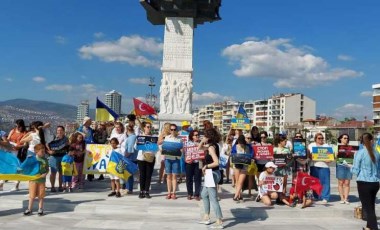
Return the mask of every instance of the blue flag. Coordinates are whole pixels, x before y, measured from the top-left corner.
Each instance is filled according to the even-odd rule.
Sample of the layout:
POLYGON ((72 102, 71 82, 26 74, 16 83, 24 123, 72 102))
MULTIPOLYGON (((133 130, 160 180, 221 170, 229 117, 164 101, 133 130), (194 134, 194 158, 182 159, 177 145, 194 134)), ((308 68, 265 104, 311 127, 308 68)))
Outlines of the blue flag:
POLYGON ((248 118, 248 116, 245 110, 246 109, 244 109, 242 104, 240 104, 236 115, 236 118, 248 118))
POLYGON ((137 172, 137 165, 135 164, 130 160, 119 153, 114 151, 111 151, 109 162, 107 168, 107 172, 120 178, 121 179, 128 180, 129 176, 137 172))
POLYGON ((39 178, 40 176, 39 172, 40 168, 40 164, 35 155, 28 156, 22 164, 20 162, 16 156, 12 153, 0 150, 0 180, 11 180, 24 181, 35 180, 39 178))

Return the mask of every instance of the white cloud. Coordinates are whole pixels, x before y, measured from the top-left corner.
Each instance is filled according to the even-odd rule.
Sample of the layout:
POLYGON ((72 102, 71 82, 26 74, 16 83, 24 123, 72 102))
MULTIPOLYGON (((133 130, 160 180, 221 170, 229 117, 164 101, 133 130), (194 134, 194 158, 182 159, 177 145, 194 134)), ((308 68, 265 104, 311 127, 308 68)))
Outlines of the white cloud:
POLYGON ((231 96, 224 96, 217 93, 211 92, 206 92, 198 94, 199 93, 193 92, 192 97, 193 103, 194 103, 193 107, 209 104, 215 103, 216 102, 220 102, 228 100, 233 100, 233 97, 231 96))
POLYGON ((40 76, 36 76, 35 78, 34 76, 32 80, 39 83, 46 81, 46 79, 45 78, 40 76))
POLYGON ((373 96, 373 92, 371 91, 364 91, 360 93, 360 96, 365 97, 372 97, 373 96))
POLYGON ((366 117, 370 117, 371 113, 372 113, 371 108, 361 104, 357 104, 349 103, 339 107, 335 110, 334 117, 341 119, 348 117, 355 117, 359 120, 363 120, 365 116, 366 117))
POLYGON ((4 78, 5 81, 9 82, 13 82, 15 80, 12 78, 4 78))
POLYGON ((338 55, 337 59, 343 61, 350 61, 354 60, 353 57, 352 57, 348 55, 340 54, 342 55, 338 55))
POLYGON ((333 68, 321 57, 316 56, 311 53, 312 48, 306 46, 300 47, 293 46, 290 39, 285 39, 281 38, 272 40, 268 38, 260 41, 254 40, 246 41, 241 44, 235 44, 228 47, 222 51, 222 55, 228 58, 231 64, 238 63, 238 68, 232 72, 239 77, 252 77, 271 78, 275 80, 274 86, 281 88, 306 88, 329 83, 345 78, 354 78, 362 76, 364 73, 349 69, 339 68, 333 68))
POLYGON ((130 81, 128 82, 135 84, 146 84, 146 85, 150 83, 150 79, 148 78, 131 78, 127 80, 130 81))
POLYGON ((81 85, 82 91, 83 89, 86 93, 90 93, 98 91, 97 90, 96 86, 92 84, 88 83, 90 84, 83 84, 81 85))
POLYGON ((70 92, 72 91, 74 87, 71 85, 67 85, 69 84, 63 85, 54 84, 52 85, 46 86, 45 88, 46 90, 55 91, 59 91, 70 92))
POLYGON ((65 44, 67 41, 65 37, 61 36, 55 36, 55 42, 59 44, 65 44))
POLYGON ((96 32, 95 34, 94 32, 94 37, 98 39, 99 39, 105 36, 105 34, 101 32, 96 32))
POLYGON ((79 50, 80 57, 84 59, 92 59, 93 57, 97 57, 101 60, 107 62, 125 62, 131 65, 136 66, 138 65, 143 66, 150 66, 158 68, 160 67, 161 59, 161 55, 163 48, 163 43, 160 43, 157 39, 153 38, 146 38, 136 35, 130 36, 123 36, 119 39, 115 41, 111 41, 95 42, 93 44, 89 45, 82 46, 79 50))

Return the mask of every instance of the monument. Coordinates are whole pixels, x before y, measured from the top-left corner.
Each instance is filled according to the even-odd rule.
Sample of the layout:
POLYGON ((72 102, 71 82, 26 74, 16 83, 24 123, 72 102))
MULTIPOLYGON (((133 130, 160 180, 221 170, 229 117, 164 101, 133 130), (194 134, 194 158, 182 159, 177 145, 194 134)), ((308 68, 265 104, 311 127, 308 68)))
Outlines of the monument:
POLYGON ((192 121, 191 109, 192 105, 192 98, 193 54, 193 41, 194 29, 198 25, 208 22, 220 21, 219 10, 222 0, 140 0, 141 5, 144 7, 147 13, 147 19, 154 25, 165 25, 164 34, 163 63, 161 68, 162 76, 160 90, 160 110, 158 118, 161 126, 162 123, 169 122, 178 124, 182 121, 192 121))

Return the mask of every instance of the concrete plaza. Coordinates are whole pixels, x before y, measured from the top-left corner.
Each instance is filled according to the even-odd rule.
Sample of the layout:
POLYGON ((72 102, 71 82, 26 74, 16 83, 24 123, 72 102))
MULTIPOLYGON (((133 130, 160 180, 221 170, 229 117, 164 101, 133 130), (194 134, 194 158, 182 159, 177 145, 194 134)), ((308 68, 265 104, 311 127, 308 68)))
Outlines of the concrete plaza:
MULTIPOLYGON (((110 183, 108 179, 101 181, 87 182, 84 190, 71 193, 51 193, 48 189, 45 201, 45 215, 41 217, 37 215, 37 202, 32 216, 23 216, 23 212, 27 205, 27 182, 21 182, 20 191, 8 191, 14 186, 13 182, 5 183, 4 192, 0 192, 0 229, 78 229, 205 229, 209 227, 198 224, 203 208, 202 201, 186 200, 186 187, 184 183, 179 184, 178 200, 166 200, 166 184, 158 184, 156 175, 152 183, 151 199, 139 199, 137 191, 131 195, 126 195, 120 198, 108 197, 110 183)), ((275 205, 271 207, 266 207, 246 197, 243 203, 235 203, 232 199, 233 188, 230 183, 222 185, 221 206, 224 217, 224 227, 231 229, 259 229, 263 230, 278 229, 306 229, 310 230, 325 229, 336 229, 353 230, 360 229, 365 225, 364 221, 353 219, 354 208, 360 204, 357 194, 356 184, 353 180, 350 200, 350 204, 340 204, 337 189, 337 181, 335 177, 335 168, 331 168, 331 201, 326 205, 316 203, 312 207, 304 209, 275 205)), ((213 209, 211 211, 212 220, 214 219, 213 209)))

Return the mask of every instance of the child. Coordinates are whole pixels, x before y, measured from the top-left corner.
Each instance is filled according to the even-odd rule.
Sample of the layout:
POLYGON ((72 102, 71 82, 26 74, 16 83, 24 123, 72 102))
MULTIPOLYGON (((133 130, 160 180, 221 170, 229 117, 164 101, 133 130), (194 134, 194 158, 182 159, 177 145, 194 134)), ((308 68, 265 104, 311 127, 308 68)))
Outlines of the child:
POLYGON ((73 175, 77 175, 75 168, 73 153, 73 151, 71 151, 63 157, 62 160, 61 164, 62 168, 62 176, 63 188, 63 192, 71 192, 73 191, 72 186, 72 179, 73 175))
POLYGON ((85 150, 86 152, 85 146, 84 135, 79 132, 75 132, 70 138, 70 146, 69 151, 74 157, 74 163, 77 173, 77 175, 72 177, 72 187, 75 188, 82 189, 84 185, 84 177, 83 172, 84 162, 85 150))
POLYGON ((271 175, 271 176, 274 175, 274 171, 276 170, 277 166, 272 162, 267 162, 265 165, 266 170, 262 172, 259 177, 259 195, 257 201, 261 198, 262 201, 265 205, 270 206, 272 205, 271 199, 276 199, 279 197, 278 196, 277 192, 272 191, 268 191, 263 187, 266 176, 271 175))
MULTIPOLYGON (((118 197, 117 198, 121 197, 120 188, 120 180, 118 177, 111 174, 109 174, 109 176, 111 180, 111 186, 112 192, 108 194, 109 197, 114 196, 118 197)), ((110 140, 110 144, 112 148, 111 152, 108 154, 110 155, 112 151, 114 151, 118 153, 120 153, 120 149, 118 147, 119 143, 118 139, 114 137, 110 140)))
POLYGON ((302 194, 302 198, 297 192, 296 194, 295 189, 293 185, 290 189, 290 193, 289 197, 282 196, 282 202, 289 206, 290 207, 294 207, 298 204, 302 204, 301 207, 302 209, 308 207, 312 205, 313 201, 313 191, 310 189, 306 190, 301 193, 302 194))
POLYGON ((38 215, 41 216, 43 215, 43 204, 45 193, 45 189, 46 175, 48 174, 49 170, 49 166, 48 161, 45 157, 45 146, 42 144, 37 144, 34 148, 34 152, 36 153, 36 157, 39 162, 40 165, 39 170, 39 174, 41 174, 40 178, 36 180, 30 181, 29 182, 29 203, 28 207, 29 208, 24 211, 24 215, 31 215, 32 213, 32 209, 34 200, 37 195, 39 199, 39 204, 38 215))

